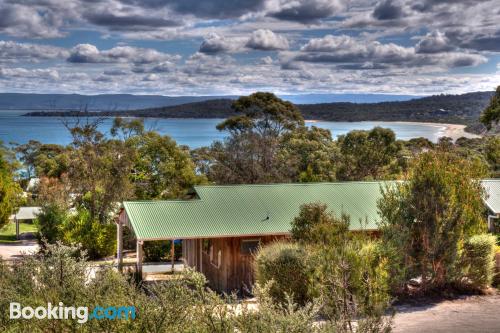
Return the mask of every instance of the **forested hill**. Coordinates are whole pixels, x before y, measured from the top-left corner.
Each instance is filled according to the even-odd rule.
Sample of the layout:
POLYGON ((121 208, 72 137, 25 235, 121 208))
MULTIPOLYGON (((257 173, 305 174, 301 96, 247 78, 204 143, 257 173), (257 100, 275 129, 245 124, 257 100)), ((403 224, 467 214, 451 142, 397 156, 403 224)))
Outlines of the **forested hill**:
MULTIPOLYGON (((403 101, 372 103, 333 103, 311 104, 299 104, 298 106, 306 119, 337 121, 412 121, 454 123, 473 124, 477 123, 480 113, 488 104, 493 92, 475 92, 459 95, 438 95, 403 101)), ((88 116, 126 116, 172 118, 225 118, 235 113, 231 110, 232 99, 216 99, 212 100, 163 107, 138 110, 89 112, 88 116)), ((80 114, 79 112, 33 112, 26 114, 30 116, 68 116, 80 114)))

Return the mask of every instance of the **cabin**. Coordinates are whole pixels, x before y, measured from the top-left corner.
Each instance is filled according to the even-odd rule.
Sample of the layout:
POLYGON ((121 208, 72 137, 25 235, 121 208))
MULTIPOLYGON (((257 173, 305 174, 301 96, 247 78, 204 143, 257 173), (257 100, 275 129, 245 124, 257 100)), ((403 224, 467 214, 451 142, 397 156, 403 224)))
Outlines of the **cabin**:
MULTIPOLYGON (((351 218, 350 230, 376 233, 379 219, 377 201, 381 196, 381 188, 395 182, 375 182, 306 183, 258 185, 194 186, 193 199, 187 200, 152 201, 125 201, 118 220, 118 262, 122 266, 123 228, 124 224, 131 229, 137 240, 137 271, 142 273, 142 247, 145 242, 156 240, 182 240, 182 256, 185 264, 205 274, 211 287, 220 292, 236 292, 244 293, 250 289, 254 282, 252 255, 259 246, 288 237, 292 220, 298 215, 301 205, 312 202, 323 202, 336 214, 347 213, 351 218)), ((496 217, 500 216, 500 180, 483 181, 486 190, 494 193, 487 196, 486 206, 493 208, 496 217)))

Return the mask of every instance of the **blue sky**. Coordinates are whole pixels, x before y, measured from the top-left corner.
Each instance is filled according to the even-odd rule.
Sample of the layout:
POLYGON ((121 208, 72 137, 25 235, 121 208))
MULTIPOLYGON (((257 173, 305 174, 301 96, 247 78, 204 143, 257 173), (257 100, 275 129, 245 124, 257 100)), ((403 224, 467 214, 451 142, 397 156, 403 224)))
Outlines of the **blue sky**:
POLYGON ((424 95, 439 93, 458 93, 494 89, 500 82, 500 8, 497 0, 384 0, 380 1, 362 0, 237 0, 231 1, 203 0, 0 0, 0 92, 70 93, 129 93, 175 95, 207 95, 246 94, 258 90, 266 90, 281 94, 330 93, 372 93, 424 95))

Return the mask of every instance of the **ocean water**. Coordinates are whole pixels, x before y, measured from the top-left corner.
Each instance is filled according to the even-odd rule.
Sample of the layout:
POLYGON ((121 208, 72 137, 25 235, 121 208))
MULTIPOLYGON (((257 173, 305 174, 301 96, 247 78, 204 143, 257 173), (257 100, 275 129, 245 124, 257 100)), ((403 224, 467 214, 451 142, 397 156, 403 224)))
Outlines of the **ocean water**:
MULTIPOLYGON (((20 111, 0 110, 0 140, 7 144, 15 142, 20 144, 35 140, 45 143, 50 143, 66 145, 71 142, 71 138, 61 118, 53 117, 23 117, 22 115, 30 111, 20 111)), ((223 119, 169 119, 147 118, 145 122, 145 127, 170 136, 180 144, 187 145, 192 148, 210 145, 215 140, 222 140, 226 134, 218 131, 215 127, 223 119)), ((446 125, 411 123, 371 121, 361 122, 338 122, 318 121, 316 122, 307 122, 308 127, 312 125, 331 130, 333 138, 355 129, 366 130, 379 126, 390 128, 396 133, 397 138, 406 140, 417 137, 424 137, 434 142, 446 134, 446 125)), ((105 119, 100 125, 100 130, 108 134, 112 123, 112 119, 105 119)), ((76 120, 69 118, 70 123, 76 120)))

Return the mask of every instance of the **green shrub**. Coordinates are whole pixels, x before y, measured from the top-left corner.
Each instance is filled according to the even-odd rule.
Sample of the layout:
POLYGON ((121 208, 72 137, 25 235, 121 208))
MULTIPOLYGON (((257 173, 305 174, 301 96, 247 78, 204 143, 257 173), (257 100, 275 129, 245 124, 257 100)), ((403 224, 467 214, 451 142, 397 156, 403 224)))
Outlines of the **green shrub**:
POLYGON ((66 210, 62 208, 55 204, 49 204, 44 206, 43 205, 41 212, 37 217, 35 221, 38 231, 38 237, 41 244, 47 243, 52 244, 61 239, 61 229, 66 220, 68 216, 66 210))
POLYGON ((103 224, 96 220, 92 219, 88 211, 84 209, 80 209, 75 215, 71 215, 63 225, 63 242, 67 244, 77 245, 78 243, 85 250, 91 259, 97 259, 109 256, 114 254, 116 250, 116 226, 113 224, 103 224))
POLYGON ((164 241, 161 240, 157 241, 151 241, 145 242, 143 248, 145 261, 150 262, 157 262, 168 259, 167 258, 170 254, 170 241, 164 241))
POLYGON ((25 256, 8 269, 0 257, 0 332, 177 332, 181 333, 204 332, 288 333, 319 332, 319 327, 314 322, 317 318, 317 306, 309 304, 303 307, 299 307, 289 302, 283 305, 273 303, 266 288, 256 289, 255 293, 259 304, 258 312, 233 297, 222 297, 206 287, 207 280, 202 274, 189 269, 167 281, 140 285, 133 284, 123 275, 114 270, 111 266, 104 265, 98 270, 93 278, 88 277, 92 266, 86 259, 75 255, 79 249, 74 247, 68 247, 59 243, 55 245, 48 244, 45 250, 36 256, 25 256), (25 306, 46 306, 48 302, 55 304, 61 302, 66 306, 88 306, 91 310, 97 306, 134 306, 138 312, 135 320, 90 320, 85 323, 78 323, 76 319, 67 319, 13 320, 9 319, 9 304, 14 300, 25 306))
MULTIPOLYGON (((153 262, 170 261, 171 259, 171 241, 165 240, 161 240, 157 241, 151 241, 145 242, 143 247, 144 253, 145 261, 149 262, 153 262)), ((178 244, 174 244, 174 257, 177 261, 182 255, 182 247, 181 243, 176 243, 178 244)))
POLYGON ((495 269, 495 250, 496 240, 495 236, 487 234, 474 235, 464 244, 463 259, 463 268, 470 287, 477 289, 482 289, 490 286, 493 280, 495 269))
POLYGON ((260 285, 264 285, 270 281, 273 281, 270 288, 270 294, 273 299, 280 303, 286 302, 286 295, 292 296, 294 301, 300 304, 305 304, 308 300, 308 277, 307 254, 303 248, 296 244, 287 242, 279 241, 260 248, 256 254, 254 262, 255 268, 256 280, 260 285))
POLYGON ((495 275, 493 285, 496 287, 500 287, 500 246, 498 245, 496 246, 495 265, 495 275))

